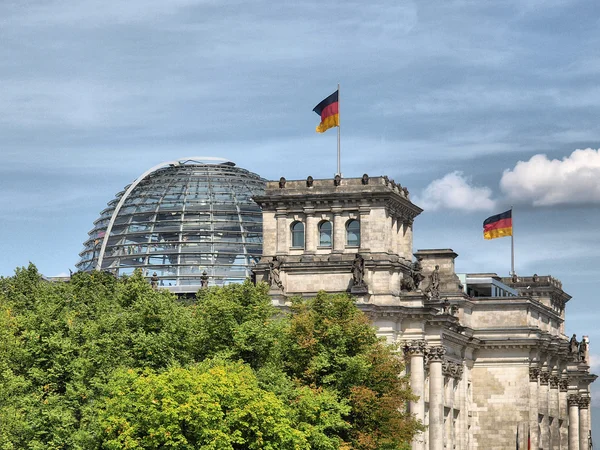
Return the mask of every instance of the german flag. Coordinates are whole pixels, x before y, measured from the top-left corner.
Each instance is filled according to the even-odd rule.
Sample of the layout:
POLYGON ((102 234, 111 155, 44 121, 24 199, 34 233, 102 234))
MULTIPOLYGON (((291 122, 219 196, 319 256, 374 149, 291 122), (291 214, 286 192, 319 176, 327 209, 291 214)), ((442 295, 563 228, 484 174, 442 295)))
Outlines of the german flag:
POLYGON ((507 211, 490 217, 483 222, 484 234, 484 239, 493 239, 508 236, 512 236, 512 209, 507 211))
POLYGON ((316 128, 316 132, 323 133, 328 129, 339 125, 339 90, 336 90, 335 92, 320 102, 313 110, 316 113, 321 117, 321 122, 316 128))

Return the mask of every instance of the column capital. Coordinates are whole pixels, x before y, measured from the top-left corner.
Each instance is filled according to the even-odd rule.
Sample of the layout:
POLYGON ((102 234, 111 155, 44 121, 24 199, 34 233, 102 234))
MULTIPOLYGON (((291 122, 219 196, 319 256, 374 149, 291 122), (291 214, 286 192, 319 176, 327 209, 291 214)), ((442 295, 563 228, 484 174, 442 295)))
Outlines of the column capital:
POLYGON ((538 380, 540 375, 540 369, 536 367, 530 367, 529 370, 529 378, 530 382, 536 382, 536 384, 538 380))
POLYGON ((590 397, 586 396, 579 396, 578 403, 579 408, 582 409, 588 409, 590 404, 590 397))
POLYGON ((568 397, 568 406, 579 406, 579 402, 580 396, 577 394, 570 394, 568 397))
POLYGON ((543 385, 549 385, 550 373, 545 371, 541 371, 540 376, 540 384, 543 385))
POLYGON ((430 347, 427 352, 428 361, 431 363, 432 362, 439 362, 443 361, 444 356, 446 352, 446 351, 445 347, 441 346, 437 346, 435 347, 430 347))
POLYGON ((424 340, 413 340, 411 341, 406 341, 403 346, 403 350, 405 354, 412 356, 413 355, 425 355, 427 348, 427 342, 424 340))
POLYGON ((553 389, 557 389, 559 388, 560 378, 558 375, 551 375, 549 380, 550 386, 553 389))
POLYGON ((444 360, 442 364, 442 372, 444 376, 450 377, 459 380, 462 378, 463 372, 463 368, 462 364, 458 363, 452 361, 444 360))
POLYGON ((567 392, 568 390, 569 381, 568 378, 561 378, 559 382, 559 387, 561 392, 567 392))

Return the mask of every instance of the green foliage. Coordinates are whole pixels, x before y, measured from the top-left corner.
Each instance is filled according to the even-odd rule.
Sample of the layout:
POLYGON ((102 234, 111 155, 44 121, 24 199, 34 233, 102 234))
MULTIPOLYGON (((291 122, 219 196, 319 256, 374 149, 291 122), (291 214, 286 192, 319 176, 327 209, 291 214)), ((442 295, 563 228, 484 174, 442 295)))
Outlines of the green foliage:
POLYGON ((187 368, 172 368, 158 374, 148 370, 140 374, 132 370, 118 371, 110 382, 108 390, 109 396, 100 407, 99 420, 101 442, 107 449, 157 449, 168 448, 185 450, 198 448, 219 450, 248 449, 283 449, 298 450, 310 448, 302 432, 293 427, 289 415, 289 408, 271 392, 260 389, 256 378, 251 368, 241 363, 226 363, 212 367, 194 366, 187 368))
POLYGON ((344 295, 332 295, 321 292, 313 299, 306 300, 296 299, 293 303, 290 324, 287 330, 287 355, 285 366, 289 374, 304 384, 315 387, 326 387, 338 393, 351 407, 347 420, 351 425, 347 432, 339 434, 357 450, 397 449, 410 442, 415 433, 424 429, 406 410, 406 403, 413 398, 406 377, 400 377, 404 367, 392 348, 379 339, 368 319, 354 304, 350 296, 344 295))
POLYGON ((0 280, 0 449, 192 448, 225 449, 397 449, 409 442, 422 427, 405 413, 405 403, 412 397, 405 378, 399 376, 403 366, 392 349, 379 340, 368 320, 346 295, 333 296, 322 293, 310 300, 294 299, 291 316, 284 317, 272 307, 266 284, 245 284, 201 290, 193 304, 182 303, 166 290, 153 290, 139 272, 121 280, 102 272, 76 273, 68 283, 48 283, 32 265, 17 270, 14 276, 0 280))

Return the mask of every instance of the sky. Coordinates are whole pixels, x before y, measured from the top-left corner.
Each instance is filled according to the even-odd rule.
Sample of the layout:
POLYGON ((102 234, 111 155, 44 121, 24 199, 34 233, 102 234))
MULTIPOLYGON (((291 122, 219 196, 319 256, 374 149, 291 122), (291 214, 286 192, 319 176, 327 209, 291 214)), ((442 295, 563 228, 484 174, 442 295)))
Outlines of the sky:
MULTIPOLYGON (((596 373, 600 371, 600 313, 596 298, 600 261, 600 150, 600 3, 574 0, 315 1, 143 0, 2 0, 0 4, 0 275, 8 276, 31 260, 48 277, 66 273, 73 268, 95 218, 116 193, 147 169, 162 162, 189 156, 224 157, 268 179, 331 178, 336 170, 336 130, 316 134, 319 118, 311 109, 340 85, 342 172, 345 177, 387 175, 410 189, 412 201, 425 209, 414 225, 414 248, 453 248, 459 255, 455 265, 459 272, 495 272, 506 277, 510 269, 510 239, 482 239, 482 220, 513 206, 516 273, 555 276, 573 298, 567 305, 567 334, 589 335, 596 373)), ((600 408, 600 394, 593 402, 600 408)))

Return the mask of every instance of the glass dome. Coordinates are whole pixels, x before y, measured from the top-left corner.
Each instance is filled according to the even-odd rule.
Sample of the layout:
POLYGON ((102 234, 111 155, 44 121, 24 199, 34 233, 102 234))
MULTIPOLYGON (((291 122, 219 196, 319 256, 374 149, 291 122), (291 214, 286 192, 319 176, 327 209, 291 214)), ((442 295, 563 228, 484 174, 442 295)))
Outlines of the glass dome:
POLYGON ((101 270, 109 271, 117 275, 130 274, 137 268, 149 279, 156 273, 159 285, 175 292, 194 292, 201 284, 201 277, 205 271, 210 285, 222 285, 241 281, 250 276, 250 268, 260 258, 262 250, 262 213, 260 207, 252 200, 252 196, 264 193, 266 181, 256 174, 235 166, 235 163, 217 158, 193 157, 161 164, 147 171, 116 196, 101 213, 85 242, 77 268, 82 271, 101 270))

